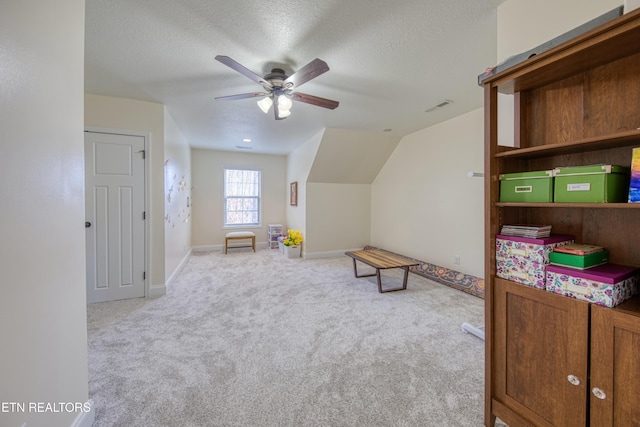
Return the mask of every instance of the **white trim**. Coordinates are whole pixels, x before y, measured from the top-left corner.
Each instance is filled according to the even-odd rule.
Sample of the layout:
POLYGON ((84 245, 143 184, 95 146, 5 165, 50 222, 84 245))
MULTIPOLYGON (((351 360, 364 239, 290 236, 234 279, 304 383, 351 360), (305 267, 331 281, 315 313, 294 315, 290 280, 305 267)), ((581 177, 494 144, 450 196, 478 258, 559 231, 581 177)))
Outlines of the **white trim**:
POLYGON ((153 218, 151 206, 152 183, 151 146, 151 133, 147 132, 124 129, 99 127, 93 126, 85 126, 84 131, 94 133, 101 133, 144 137, 145 161, 145 174, 144 193, 145 191, 144 209, 146 217, 145 224, 145 282, 144 286, 145 290, 145 297, 152 297, 164 295, 167 287, 163 284, 154 286, 151 261, 152 235, 152 218, 153 218))
POLYGON ((317 252, 303 252, 303 259, 311 259, 332 258, 341 257, 345 255, 345 252, 352 251, 358 251, 363 249, 361 246, 360 248, 350 249, 346 249, 333 251, 317 252))
POLYGON ((192 254, 193 249, 190 249, 182 260, 173 272, 166 281, 166 285, 167 287, 171 285, 173 281, 180 273, 190 258, 192 254))
MULTIPOLYGON (((199 253, 219 251, 224 252, 224 244, 219 244, 215 245, 206 245, 196 246, 192 247, 192 253, 199 253)), ((261 249, 269 249, 268 242, 256 242, 256 250, 261 249)), ((231 244, 228 248, 232 248, 231 244)))
POLYGON ((195 253, 209 252, 216 251, 224 251, 224 246, 223 244, 219 244, 217 245, 208 245, 196 246, 192 247, 192 252, 195 253))
POLYGON ((86 412, 82 412, 78 413, 78 414, 73 422, 70 427, 91 427, 95 420, 95 408, 93 400, 90 399, 85 403, 89 405, 90 410, 86 412))
POLYGON ((165 284, 162 284, 158 285, 150 285, 148 288, 148 293, 144 296, 147 298, 154 298, 166 295, 166 286, 165 284))
MULTIPOLYGON (((146 247, 145 254, 146 258, 145 267, 146 274, 145 275, 145 297, 152 297, 161 296, 166 294, 166 288, 164 282, 158 286, 162 289, 162 293, 156 295, 153 279, 153 268, 151 251, 153 238, 152 228, 153 220, 152 198, 153 190, 152 167, 152 136, 150 132, 144 132, 145 138, 145 153, 148 160, 146 171, 145 213, 146 217, 145 226, 146 247)), ((162 212, 160 217, 164 218, 164 212, 162 212)), ((162 184, 164 187, 164 179, 162 184)))

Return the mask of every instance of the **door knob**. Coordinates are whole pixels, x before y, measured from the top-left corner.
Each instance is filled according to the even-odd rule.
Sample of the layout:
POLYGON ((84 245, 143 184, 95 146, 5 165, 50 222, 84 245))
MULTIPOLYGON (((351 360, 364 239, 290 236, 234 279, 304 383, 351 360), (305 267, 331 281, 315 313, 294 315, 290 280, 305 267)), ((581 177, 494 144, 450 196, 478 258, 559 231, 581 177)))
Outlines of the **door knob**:
POLYGON ((89 228, 91 227, 91 223, 89 222, 85 222, 85 228, 89 228))
POLYGON ((576 386, 580 384, 580 382, 579 378, 573 375, 569 375, 568 374, 567 379, 571 384, 576 385, 576 386))
POLYGON ((606 395, 604 391, 596 387, 595 386, 592 390, 593 395, 599 399, 603 400, 606 399, 606 395))

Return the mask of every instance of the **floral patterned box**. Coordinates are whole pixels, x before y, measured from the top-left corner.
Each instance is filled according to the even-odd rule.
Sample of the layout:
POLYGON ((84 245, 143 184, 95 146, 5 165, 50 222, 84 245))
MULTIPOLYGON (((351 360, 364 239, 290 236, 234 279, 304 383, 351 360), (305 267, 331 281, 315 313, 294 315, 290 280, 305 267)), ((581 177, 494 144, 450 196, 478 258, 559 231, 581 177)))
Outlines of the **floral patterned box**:
POLYGON ((546 287, 547 291, 590 302, 607 307, 613 307, 636 295, 638 288, 638 274, 640 270, 636 268, 614 264, 604 264, 583 270, 553 265, 546 266, 546 287))
POLYGON ((574 242, 574 236, 568 235, 552 235, 546 238, 528 238, 504 235, 496 235, 496 273, 498 277, 545 290, 545 265, 549 264, 549 253, 556 247, 574 242))

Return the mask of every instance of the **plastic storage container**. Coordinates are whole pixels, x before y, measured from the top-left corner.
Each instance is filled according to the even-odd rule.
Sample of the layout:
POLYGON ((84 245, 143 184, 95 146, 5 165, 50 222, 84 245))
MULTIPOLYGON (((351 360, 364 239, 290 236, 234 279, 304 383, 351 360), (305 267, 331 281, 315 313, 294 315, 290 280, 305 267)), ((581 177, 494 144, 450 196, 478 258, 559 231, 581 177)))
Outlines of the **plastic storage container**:
POLYGON ((593 166, 570 167, 558 168, 554 170, 555 179, 554 192, 554 202, 591 203, 618 202, 627 202, 629 185, 629 168, 611 165, 591 165, 593 166))
POLYGON ((638 281, 638 268, 609 263, 583 270, 579 270, 567 267, 549 265, 546 269, 546 291, 583 300, 607 307, 613 307, 632 297, 637 293, 638 281))
POLYGON ((500 175, 500 202, 553 202, 553 170, 546 170, 544 171, 539 171, 504 174, 500 175))
POLYGON ((568 235, 552 235, 546 238, 535 239, 503 235, 496 235, 496 276, 541 289, 545 289, 545 267, 549 262, 549 255, 554 247, 574 242, 574 236, 568 235))

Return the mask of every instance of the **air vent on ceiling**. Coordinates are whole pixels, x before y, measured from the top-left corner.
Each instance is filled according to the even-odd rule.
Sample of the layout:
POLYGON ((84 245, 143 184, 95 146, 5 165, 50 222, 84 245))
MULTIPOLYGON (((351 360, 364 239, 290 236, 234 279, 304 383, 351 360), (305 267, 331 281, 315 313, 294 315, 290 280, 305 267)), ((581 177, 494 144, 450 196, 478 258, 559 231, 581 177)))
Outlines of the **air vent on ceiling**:
POLYGON ((446 99, 439 102, 434 106, 424 111, 427 112, 431 112, 446 106, 454 102, 451 100, 446 99))

